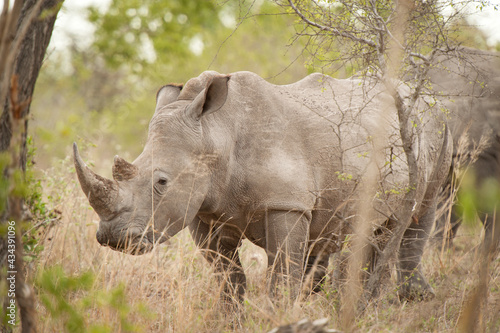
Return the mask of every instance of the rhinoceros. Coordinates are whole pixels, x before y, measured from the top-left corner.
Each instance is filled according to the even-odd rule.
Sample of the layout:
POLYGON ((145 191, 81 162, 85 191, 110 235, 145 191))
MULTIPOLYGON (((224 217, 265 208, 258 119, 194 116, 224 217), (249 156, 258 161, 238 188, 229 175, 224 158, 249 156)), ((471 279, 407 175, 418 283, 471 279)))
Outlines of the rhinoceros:
MULTIPOLYGON (((429 73, 433 87, 442 97, 443 102, 449 111, 449 125, 454 144, 454 164, 448 180, 448 191, 458 184, 450 184, 457 181, 451 176, 458 172, 457 168, 468 169, 468 173, 475 178, 475 187, 478 192, 493 183, 500 184, 500 54, 467 48, 461 48, 458 57, 454 54, 450 57, 439 58, 439 64, 431 69, 429 73)), ((495 206, 479 207, 479 215, 485 226, 486 240, 489 241, 493 234, 495 206)), ((461 215, 459 206, 455 204, 451 217, 451 227, 447 232, 447 241, 452 241, 460 224, 461 215)), ((444 218, 441 218, 436 229, 442 234, 445 227, 444 218)))
POLYGON ((419 201, 413 204, 413 221, 405 234, 400 248, 398 270, 402 296, 432 292, 419 267, 428 232, 434 222, 437 193, 449 170, 451 158, 451 138, 440 117, 425 108, 429 105, 420 101, 409 130, 413 132, 413 153, 418 164, 418 184, 409 184, 409 171, 402 145, 394 99, 380 85, 366 83, 359 79, 338 80, 322 74, 312 74, 291 85, 273 85, 251 72, 238 72, 226 75, 208 71, 182 85, 166 85, 159 90, 154 114, 149 125, 149 133, 143 152, 131 163, 115 156, 112 172, 114 180, 101 177, 86 166, 74 144, 74 157, 77 174, 82 188, 100 219, 96 237, 99 243, 115 250, 141 255, 188 226, 196 244, 217 270, 228 274, 224 288, 224 294, 241 300, 244 294, 246 279, 237 251, 244 238, 266 250, 271 271, 271 289, 286 279, 296 287, 304 277, 304 263, 326 258, 341 247, 343 231, 356 217, 360 181, 368 168, 377 168, 379 176, 376 191, 370 201, 375 210, 372 225, 379 225, 390 219, 397 221, 397 213, 407 192, 414 187, 419 201), (383 136, 385 161, 371 162, 373 138, 380 122, 385 130, 383 136), (389 108, 383 117, 379 111, 389 108))

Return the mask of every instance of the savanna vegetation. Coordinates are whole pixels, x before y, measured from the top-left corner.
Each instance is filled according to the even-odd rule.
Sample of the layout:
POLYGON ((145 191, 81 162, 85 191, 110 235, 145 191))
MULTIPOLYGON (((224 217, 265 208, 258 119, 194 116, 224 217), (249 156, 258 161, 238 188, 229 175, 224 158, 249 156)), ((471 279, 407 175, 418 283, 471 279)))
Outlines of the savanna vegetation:
MULTIPOLYGON (((333 61, 347 47, 306 30, 292 10, 268 1, 158 1, 112 0, 107 9, 89 8, 87 14, 96 31, 91 45, 82 45, 77 40, 65 51, 49 49, 40 74, 32 101, 28 139, 27 182, 29 186, 26 197, 32 218, 24 229, 23 237, 26 278, 34 287, 37 313, 36 324, 39 332, 265 332, 277 326, 303 319, 329 318, 328 327, 341 329, 344 301, 334 272, 338 270, 333 259, 322 292, 309 295, 292 304, 285 295, 279 295, 272 301, 267 292, 267 257, 261 249, 245 241, 240 253, 249 284, 240 315, 222 313, 219 306, 220 286, 214 277, 215 273, 196 248, 188 232, 184 231, 147 254, 136 257, 112 251, 99 245, 95 239, 98 217, 91 208, 77 181, 71 154, 71 143, 76 141, 95 171, 110 178, 113 156, 118 154, 131 162, 141 151, 147 135, 147 127, 154 110, 156 89, 169 82, 184 82, 205 70, 227 73, 243 70, 252 71, 276 84, 292 83, 317 70, 336 77, 348 77, 366 65, 363 58, 333 61)), ((474 197, 468 196, 470 219, 459 231, 452 247, 443 246, 439 239, 429 244, 424 254, 423 269, 436 293, 435 298, 419 302, 402 302, 398 299, 394 270, 380 287, 379 295, 358 309, 350 330, 358 332, 442 332, 467 331, 463 323, 472 302, 470 296, 478 286, 482 260, 482 227, 473 214, 474 197)), ((489 263, 487 291, 478 327, 487 332, 497 332, 500 328, 500 259, 498 255, 489 263)), ((451 34, 465 46, 488 49, 483 33, 458 19, 451 34)))

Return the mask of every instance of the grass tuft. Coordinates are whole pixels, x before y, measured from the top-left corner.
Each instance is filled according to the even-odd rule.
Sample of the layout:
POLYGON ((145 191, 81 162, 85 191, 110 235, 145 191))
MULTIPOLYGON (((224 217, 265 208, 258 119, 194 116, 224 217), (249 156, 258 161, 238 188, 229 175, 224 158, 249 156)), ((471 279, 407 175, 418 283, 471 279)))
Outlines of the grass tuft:
MULTIPOLYGON (((240 250, 241 260, 247 276, 248 286, 241 313, 224 313, 220 310, 219 295, 221 290, 211 266, 204 259, 186 230, 147 254, 139 256, 125 255, 100 246, 95 238, 98 220, 79 187, 69 158, 63 164, 47 173, 42 185, 45 197, 51 197, 50 202, 61 214, 60 220, 38 241, 43 249, 31 265, 30 276, 36 287, 39 332, 266 332, 277 326, 308 319, 329 318, 328 328, 339 328, 342 302, 338 288, 333 281, 333 264, 329 267, 330 275, 321 293, 311 295, 294 304, 279 296, 272 302, 267 293, 267 259, 263 250, 246 241, 240 250)), ((479 271, 481 228, 467 226, 460 229, 454 246, 443 254, 440 247, 428 247, 424 255, 423 269, 436 293, 435 299, 413 303, 400 303, 396 295, 394 271, 391 276, 392 281, 382 288, 381 296, 376 304, 368 304, 355 320, 354 332, 454 332, 470 291, 475 287, 479 271)), ((500 328, 500 261, 498 257, 491 263, 487 306, 484 313, 484 320, 487 331, 497 332, 500 328)))

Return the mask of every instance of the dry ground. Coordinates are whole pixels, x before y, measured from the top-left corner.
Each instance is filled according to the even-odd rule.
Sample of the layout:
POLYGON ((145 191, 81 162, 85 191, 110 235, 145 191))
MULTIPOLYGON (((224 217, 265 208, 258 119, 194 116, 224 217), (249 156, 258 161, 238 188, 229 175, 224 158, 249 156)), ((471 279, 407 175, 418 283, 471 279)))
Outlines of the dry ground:
MULTIPOLYGON (((219 286, 210 267, 193 244, 188 233, 184 231, 165 244, 158 246, 152 253, 137 257, 118 253, 100 246, 95 239, 98 219, 79 188, 74 173, 67 172, 64 177, 47 176, 45 191, 54 198, 53 203, 62 213, 62 219, 40 240, 45 249, 31 265, 29 274, 32 279, 54 266, 60 266, 67 276, 77 276, 90 271, 94 278, 90 289, 71 292, 66 296, 69 306, 83 312, 84 326, 89 328, 93 325, 107 326, 109 332, 128 331, 124 320, 134 324, 134 331, 148 332, 266 332, 276 326, 305 318, 316 319, 326 317, 330 318, 329 327, 339 329, 339 310, 342 303, 335 288, 331 285, 325 286, 325 291, 292 305, 280 297, 272 304, 266 292, 266 259, 262 250, 246 242, 241 251, 243 265, 248 276, 249 286, 241 316, 225 315, 218 309, 219 286), (123 286, 126 299, 121 299, 122 304, 114 305, 105 297, 119 286, 123 286)), ((377 306, 371 305, 357 317, 355 332, 456 332, 459 317, 471 291, 476 287, 480 259, 478 252, 481 228, 462 227, 453 249, 444 251, 437 247, 429 247, 424 255, 423 268, 436 292, 436 297, 432 300, 413 303, 400 303, 397 299, 394 281, 385 288, 377 306)), ((500 328, 500 257, 496 256, 490 269, 487 308, 482 318, 488 332, 498 332, 500 328)), ((67 314, 56 318, 39 302, 38 328, 40 332, 63 332, 67 314)), ((38 287, 36 292, 40 299, 46 292, 38 287)))

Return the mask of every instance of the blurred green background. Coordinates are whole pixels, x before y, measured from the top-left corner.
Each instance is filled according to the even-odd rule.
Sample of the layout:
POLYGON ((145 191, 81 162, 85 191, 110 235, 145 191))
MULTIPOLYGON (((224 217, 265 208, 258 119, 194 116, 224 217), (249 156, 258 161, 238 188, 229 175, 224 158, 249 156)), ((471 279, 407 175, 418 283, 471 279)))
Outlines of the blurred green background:
MULTIPOLYGON (((110 175, 113 155, 118 154, 131 162, 140 152, 147 136, 147 125, 153 113, 157 89, 168 82, 182 83, 206 70, 228 73, 243 70, 252 71, 276 84, 291 83, 314 71, 322 71, 333 76, 349 76, 355 68, 320 63, 321 56, 313 61, 306 50, 307 39, 296 39, 296 30, 300 29, 296 16, 288 15, 272 1, 167 1, 112 0, 108 5, 80 9, 87 23, 88 34, 81 30, 81 35, 67 38, 65 47, 50 47, 36 87, 32 106, 30 131, 36 150, 37 169, 47 169, 69 155, 72 141, 76 141, 84 151, 86 157, 105 177, 110 175), (86 40, 82 41, 82 33, 86 40)), ((463 26, 460 37, 465 45, 487 49, 486 36, 476 28, 463 26)), ((74 2, 67 0, 60 15, 65 15, 65 10, 74 2)), ((335 52, 334 48, 320 52, 335 52)))

